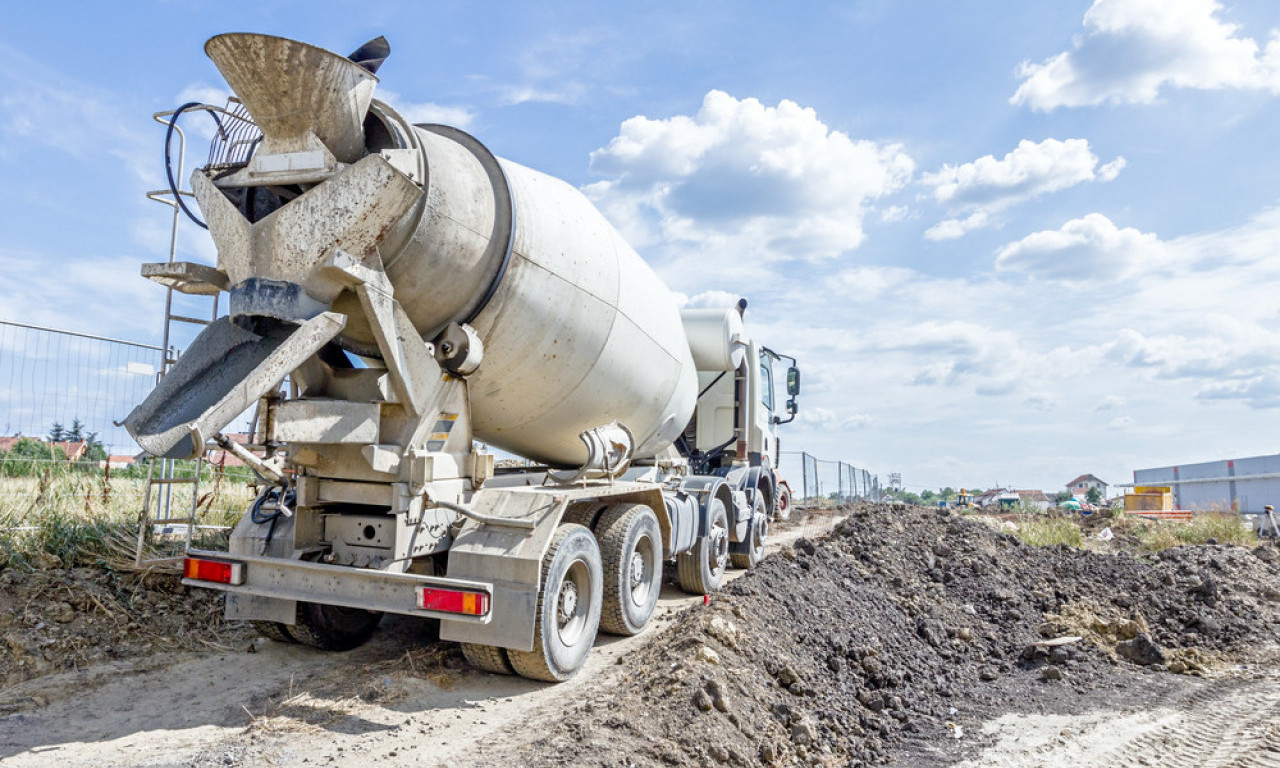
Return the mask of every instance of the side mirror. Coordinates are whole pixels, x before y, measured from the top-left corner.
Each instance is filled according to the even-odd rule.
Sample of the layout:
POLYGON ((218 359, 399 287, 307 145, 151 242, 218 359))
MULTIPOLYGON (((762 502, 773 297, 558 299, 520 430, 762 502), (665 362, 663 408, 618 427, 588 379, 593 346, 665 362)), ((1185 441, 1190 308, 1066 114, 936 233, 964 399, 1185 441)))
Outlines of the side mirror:
POLYGON ((796 401, 793 397, 787 401, 786 405, 786 409, 789 415, 794 417, 798 410, 796 401))
POLYGON ((800 393, 800 370, 795 366, 790 366, 787 372, 787 394, 793 398, 800 393))

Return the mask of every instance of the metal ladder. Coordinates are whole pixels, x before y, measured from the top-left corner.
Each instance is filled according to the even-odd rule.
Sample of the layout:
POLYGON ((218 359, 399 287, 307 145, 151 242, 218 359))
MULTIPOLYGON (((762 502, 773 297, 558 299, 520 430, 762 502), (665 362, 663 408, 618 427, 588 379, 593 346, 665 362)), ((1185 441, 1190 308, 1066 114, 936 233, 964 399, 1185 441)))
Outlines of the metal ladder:
MULTIPOLYGON (((205 461, 203 453, 195 462, 192 476, 181 474, 178 459, 154 459, 149 462, 139 523, 134 565, 140 568, 164 569, 179 566, 199 523, 200 477, 205 461), (191 496, 190 508, 185 514, 175 508, 174 487, 190 486, 191 496)), ((218 294, 225 285, 225 277, 215 269, 202 264, 176 260, 178 225, 182 213, 179 196, 193 196, 189 190, 164 189, 146 193, 148 198, 172 208, 172 217, 168 261, 142 264, 142 275, 166 287, 166 294, 161 367, 157 375, 157 385, 180 356, 171 343, 175 323, 207 326, 218 317, 218 294), (209 319, 176 314, 173 310, 174 291, 188 295, 207 296, 213 299, 209 319)), ((178 180, 185 176, 185 133, 175 124, 171 130, 179 137, 178 180)), ((169 128, 175 117, 175 111, 155 113, 153 119, 169 128)))

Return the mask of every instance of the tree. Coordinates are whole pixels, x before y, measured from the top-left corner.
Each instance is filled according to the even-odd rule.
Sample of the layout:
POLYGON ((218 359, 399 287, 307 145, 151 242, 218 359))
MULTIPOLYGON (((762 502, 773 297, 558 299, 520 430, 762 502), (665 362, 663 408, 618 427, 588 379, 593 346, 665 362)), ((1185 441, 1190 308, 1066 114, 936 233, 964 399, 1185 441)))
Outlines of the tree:
POLYGON ((926 489, 921 492, 920 496, 921 500, 927 503, 933 500, 937 496, 932 490, 926 489))
POLYGON ((98 432, 88 432, 84 437, 86 444, 85 450, 81 456, 80 461, 87 462, 92 462, 103 461, 107 459, 108 455, 102 443, 98 438, 98 432))
POLYGON ((84 425, 78 418, 74 418, 71 429, 64 432, 64 439, 73 442, 78 442, 84 439, 84 425))
POLYGON ((1089 504, 1096 505, 1100 504, 1103 500, 1103 496, 1099 488, 1094 486, 1090 487, 1086 495, 1086 500, 1089 504))
POLYGON ((1064 490, 1058 492, 1055 497, 1055 503, 1060 504, 1072 498, 1072 494, 1068 491, 1064 490))
POLYGON ((60 422, 55 421, 52 426, 48 434, 47 439, 50 442, 60 442, 66 440, 66 432, 60 422))

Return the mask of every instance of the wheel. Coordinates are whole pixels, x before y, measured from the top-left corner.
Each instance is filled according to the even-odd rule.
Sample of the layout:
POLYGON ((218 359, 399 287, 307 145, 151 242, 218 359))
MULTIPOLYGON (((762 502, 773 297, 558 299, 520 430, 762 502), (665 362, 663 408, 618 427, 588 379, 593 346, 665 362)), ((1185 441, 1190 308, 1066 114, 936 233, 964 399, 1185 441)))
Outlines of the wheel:
POLYGON ((500 647, 467 643, 462 643, 461 646, 464 657, 474 666, 484 671, 496 674, 510 675, 514 674, 514 670, 507 655, 506 649, 500 647))
POLYGON ((551 682, 559 682, 571 678, 584 664, 596 637, 601 615, 603 578, 600 552, 595 538, 589 530, 578 524, 561 524, 553 537, 542 562, 541 588, 536 605, 533 651, 508 650, 507 655, 515 671, 523 677, 551 682))
POLYGON ((777 521, 785 521, 790 518, 792 511, 792 502, 790 490, 784 485, 779 485, 777 491, 777 500, 775 504, 774 516, 777 521))
POLYGON ((630 636, 640 633, 649 621, 656 607, 661 587, 662 561, 661 533, 656 516, 650 507, 640 504, 620 504, 609 507, 603 514, 597 527, 597 536, 603 562, 604 588, 600 629, 611 634, 630 636))
POLYGON ((681 589, 692 594, 709 594, 719 588, 722 582, 728 561, 729 543, 727 514, 721 499, 712 499, 708 506, 709 524, 707 536, 699 537, 691 551, 677 555, 677 570, 681 589))
POLYGON ((762 494, 757 491, 753 505, 752 521, 748 530, 748 536, 745 541, 730 545, 730 559, 734 567, 745 569, 753 568, 764 556, 765 544, 769 529, 769 519, 762 494))
POLYGON ((287 630, 299 643, 328 651, 346 651, 360 646, 371 637, 382 617, 382 613, 362 609, 303 602, 298 602, 296 623, 287 630))
POLYGON ((256 620, 251 620, 251 624, 260 636, 277 642, 291 644, 295 644, 298 642, 289 631, 289 626, 279 622, 256 620))

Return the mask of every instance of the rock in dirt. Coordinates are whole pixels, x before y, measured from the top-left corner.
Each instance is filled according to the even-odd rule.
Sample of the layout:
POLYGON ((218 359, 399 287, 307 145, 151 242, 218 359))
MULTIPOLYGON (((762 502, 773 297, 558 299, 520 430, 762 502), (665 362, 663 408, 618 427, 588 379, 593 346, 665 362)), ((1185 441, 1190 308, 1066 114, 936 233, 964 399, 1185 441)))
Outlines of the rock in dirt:
POLYGON ((1136 664, 1145 666, 1165 663, 1166 659, 1164 652, 1146 633, 1140 633, 1134 638, 1116 644, 1116 651, 1118 655, 1136 664))

